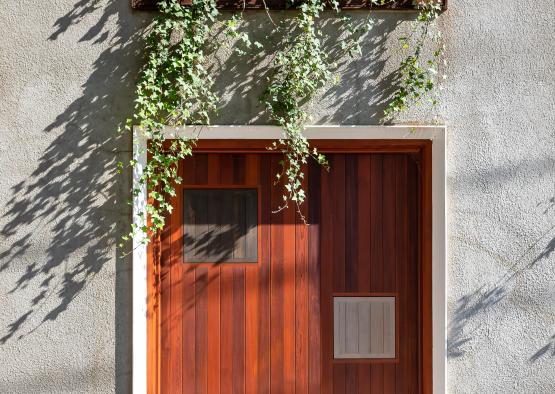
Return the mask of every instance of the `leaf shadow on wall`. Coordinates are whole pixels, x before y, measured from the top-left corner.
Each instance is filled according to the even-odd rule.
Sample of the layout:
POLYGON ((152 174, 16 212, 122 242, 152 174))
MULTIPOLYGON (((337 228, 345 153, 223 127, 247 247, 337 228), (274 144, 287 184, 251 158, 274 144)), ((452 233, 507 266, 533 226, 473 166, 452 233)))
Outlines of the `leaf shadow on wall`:
MULTIPOLYGON (((389 99, 393 94, 399 81, 397 69, 386 69, 388 51, 397 49, 398 44, 397 40, 390 39, 393 32, 400 24, 413 20, 416 14, 391 12, 370 14, 374 22, 372 29, 362 37, 362 55, 351 58, 340 48, 343 40, 341 25, 334 13, 326 11, 319 26, 323 33, 322 47, 329 56, 329 61, 336 64, 330 69, 339 76, 340 82, 323 87, 312 103, 306 103, 307 110, 313 114, 313 122, 325 124, 379 124, 389 99)), ((251 33, 251 40, 260 42, 262 47, 241 48, 247 52, 247 57, 227 51, 220 51, 213 57, 210 69, 214 76, 214 88, 218 95, 222 97, 217 114, 213 119, 213 124, 269 124, 270 122, 261 99, 264 94, 268 79, 272 77, 273 71, 270 64, 276 52, 284 48, 286 43, 283 35, 273 26, 288 26, 292 12, 273 12, 271 22, 264 13, 245 12, 243 26, 251 33)), ((366 12, 352 12, 353 19, 361 26, 366 20, 366 12)), ((221 42, 227 40, 222 30, 216 33, 214 41, 221 42)))
MULTIPOLYGON (((472 340, 473 334, 485 323, 480 323, 479 317, 487 313, 495 306, 503 301, 511 292, 517 280, 528 271, 533 269, 540 264, 547 264, 551 262, 550 258, 555 250, 555 238, 549 240, 555 230, 555 226, 552 226, 526 248, 524 252, 515 261, 511 261, 494 251, 487 248, 481 243, 477 241, 471 241, 467 239, 457 238, 457 242, 461 242, 468 248, 482 252, 497 261, 502 265, 508 268, 507 273, 493 283, 482 286, 473 292, 469 293, 457 300, 452 316, 447 329, 447 358, 458 358, 465 355, 465 345, 472 340), (548 240, 543 249, 537 255, 533 254, 548 240)), ((555 356, 555 349, 552 336, 549 342, 531 357, 529 361, 533 362, 551 351, 555 356)))
MULTIPOLYGON (((548 357, 555 358, 555 334, 549 338, 546 344, 542 347, 535 353, 531 356, 529 361, 533 363, 537 361, 543 357, 548 357)), ((555 252, 555 236, 548 244, 545 249, 536 259, 538 261, 545 259, 546 260, 553 256, 555 252)), ((555 197, 550 199, 547 207, 544 212, 545 215, 549 210, 554 208, 555 204, 555 197)))
MULTIPOLYGON (((414 20, 416 13, 379 12, 371 16, 372 26, 361 40, 361 55, 345 56, 341 46, 342 40, 338 37, 336 24, 330 21, 323 26, 325 39, 324 44, 328 49, 331 59, 337 62, 338 72, 338 82, 328 87, 322 95, 321 100, 325 103, 329 113, 322 117, 322 122, 332 124, 356 125, 379 124, 390 99, 395 92, 400 81, 397 60, 393 60, 395 68, 387 68, 392 53, 398 52, 400 46, 398 40, 392 35, 399 26, 414 20)), ((354 12, 351 17, 362 25, 366 20, 365 14, 354 12)))
MULTIPOLYGON (((148 19, 139 17, 130 22, 130 9, 127 1, 80 0, 74 4, 72 9, 56 21, 48 41, 57 41, 67 32, 74 36, 84 19, 96 18, 96 22, 80 36, 77 42, 68 45, 98 47, 99 57, 89 66, 90 73, 81 87, 80 96, 72 102, 42 131, 36 131, 36 138, 46 135, 53 141, 38 158, 36 167, 28 178, 12 187, 12 196, 5 208, 0 231, 7 247, 0 251, 0 272, 7 270, 20 270, 24 271, 6 296, 13 300, 31 298, 28 304, 21 302, 21 315, 5 327, 0 327, 0 346, 33 334, 43 325, 61 318, 73 302, 94 279, 108 282, 107 289, 115 289, 115 295, 103 294, 114 299, 115 334, 106 336, 105 347, 115 346, 116 392, 128 392, 130 385, 131 333, 131 259, 119 257, 123 254, 115 246, 124 232, 128 230, 132 212, 126 202, 130 195, 130 171, 121 176, 115 176, 117 161, 129 161, 131 149, 131 139, 116 137, 117 125, 131 113, 142 40, 140 35, 148 19), (49 240, 46 246, 40 245, 41 237, 49 240)), ((82 319, 93 319, 83 311, 82 319)))

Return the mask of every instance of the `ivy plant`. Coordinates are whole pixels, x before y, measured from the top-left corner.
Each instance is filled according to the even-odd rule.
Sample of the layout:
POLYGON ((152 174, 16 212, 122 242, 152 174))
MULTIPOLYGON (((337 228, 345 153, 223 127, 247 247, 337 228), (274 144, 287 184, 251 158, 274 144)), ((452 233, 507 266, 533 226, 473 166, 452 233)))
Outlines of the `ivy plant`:
MULTIPOLYGON (((191 6, 182 6, 178 0, 163 0, 158 2, 160 13, 155 19, 146 41, 147 60, 137 84, 134 116, 127 120, 124 130, 133 132, 133 126, 148 139, 147 162, 139 178, 139 187, 133 190, 134 197, 145 187, 148 191, 146 210, 132 226, 132 230, 123 240, 143 234, 142 240, 146 243, 165 226, 165 217, 172 212, 171 198, 176 194, 175 187, 182 182, 178 175, 179 162, 194 151, 195 139, 175 135, 169 144, 165 141, 164 128, 188 125, 210 125, 210 116, 217 108, 218 98, 212 90, 213 80, 207 69, 207 54, 212 50, 210 34, 219 14, 215 0, 193 0, 191 6)), ((273 71, 262 100, 272 121, 283 129, 283 137, 268 147, 283 153, 282 170, 276 176, 276 183, 284 183, 283 203, 276 210, 287 208, 291 202, 296 205, 298 213, 302 216, 299 206, 307 198, 303 186, 304 172, 308 161, 313 159, 328 169, 327 158, 310 145, 304 133, 309 117, 306 106, 323 87, 334 79, 334 61, 324 48, 319 22, 324 8, 329 5, 338 16, 340 11, 337 0, 292 0, 290 6, 297 9, 285 34, 287 44, 275 54, 271 66, 273 71)), ((384 113, 384 121, 390 121, 413 103, 417 103, 437 86, 435 79, 443 50, 439 36, 432 27, 440 11, 440 0, 415 0, 419 13, 409 35, 401 39, 401 46, 409 52, 399 68, 400 84, 384 113), (430 58, 422 60, 425 46, 431 40, 437 47, 430 58)), ((361 54, 361 40, 371 24, 367 21, 358 27, 348 16, 339 16, 348 37, 341 42, 342 54, 361 54)), ((238 40, 248 47, 252 45, 261 46, 258 42, 251 43, 247 33, 240 31, 241 12, 226 21, 226 35, 231 40, 238 40)), ((392 0, 370 0, 372 4, 381 5, 395 2, 392 0)), ((133 167, 138 164, 134 157, 129 164, 133 167)), ((238 52, 246 55, 246 51, 236 48, 238 52)), ((119 170, 123 170, 123 163, 118 163, 119 170)))
MULTIPOLYGON (((142 242, 148 242, 151 236, 164 227, 166 215, 172 212, 171 197, 175 196, 175 184, 181 183, 178 173, 178 162, 191 153, 196 140, 176 135, 169 145, 165 145, 164 127, 176 127, 186 125, 210 125, 210 112, 215 111, 218 99, 212 90, 213 80, 206 67, 206 54, 210 28, 218 14, 215 0, 194 0, 189 7, 183 6, 176 0, 165 0, 159 2, 160 13, 154 21, 146 44, 147 60, 137 85, 134 115, 127 121, 124 129, 132 132, 133 124, 148 140, 147 155, 148 159, 139 180, 139 186, 133 190, 133 196, 139 195, 141 187, 148 189, 148 201, 146 207, 146 216, 141 213, 140 222, 132 223, 132 231, 123 240, 143 233, 142 242)), ((129 165, 134 166, 138 163, 134 157, 129 165)))
MULTIPOLYGON (((302 105, 311 100, 316 92, 328 82, 332 75, 328 62, 328 58, 321 45, 321 33, 315 24, 324 8, 322 0, 305 0, 299 6, 299 12, 294 19, 294 34, 290 44, 276 54, 273 64, 275 71, 272 77, 263 100, 272 120, 283 129, 283 137, 273 144, 272 149, 280 149, 284 156, 282 162, 282 172, 276 174, 276 181, 280 182, 283 177, 285 189, 283 197, 283 203, 277 210, 285 209, 290 201, 294 202, 298 208, 305 198, 305 193, 302 186, 302 181, 304 177, 303 167, 311 157, 315 159, 322 165, 327 167, 328 163, 323 155, 318 153, 315 148, 311 150, 308 141, 303 133, 309 115, 302 105)), ((337 11, 337 3, 333 5, 337 11)), ((296 209, 302 217, 300 209, 296 209)))
MULTIPOLYGON (((277 210, 287 208, 290 201, 296 204, 298 214, 306 222, 298 206, 307 198, 303 189, 304 169, 308 161, 312 158, 325 168, 329 168, 326 157, 310 146, 304 132, 309 115, 304 107, 314 96, 332 78, 334 66, 322 45, 322 34, 317 25, 318 20, 325 4, 322 0, 303 0, 298 7, 299 12, 295 18, 293 32, 289 35, 291 43, 276 54, 273 64, 276 70, 267 90, 264 101, 272 120, 283 128, 283 138, 273 143, 271 149, 283 152, 282 171, 276 174, 276 183, 283 182, 285 189, 283 203, 277 210)), ((437 0, 415 0, 415 5, 420 11, 411 29, 411 35, 400 38, 404 49, 413 48, 413 52, 402 61, 400 69, 400 87, 395 93, 384 113, 383 122, 391 121, 395 116, 409 108, 410 101, 417 102, 434 88, 438 62, 442 54, 441 46, 433 52, 433 58, 426 60, 427 68, 420 65, 422 54, 428 39, 437 43, 441 37, 431 28, 441 9, 441 2, 437 0)), ((360 38, 370 27, 368 20, 362 27, 354 25, 348 16, 340 18, 348 34, 342 43, 342 54, 361 54, 360 38)), ((395 2, 386 0, 370 0, 373 5, 383 5, 395 2)), ((336 0, 332 0, 328 5, 339 14, 339 5, 336 0)))
POLYGON ((413 105, 418 105, 427 97, 432 105, 436 105, 438 100, 436 95, 429 96, 434 90, 437 84, 437 77, 440 63, 443 57, 444 49, 440 31, 434 28, 433 24, 441 12, 442 2, 437 0, 421 0, 415 2, 415 6, 420 10, 416 19, 412 24, 410 34, 399 39, 403 50, 409 52, 401 62, 399 70, 400 84, 384 111, 383 122, 389 122, 393 120, 401 113, 407 110, 413 105), (432 52, 427 56, 423 56, 426 49, 432 52), (429 42, 433 46, 432 50, 426 47, 429 42))

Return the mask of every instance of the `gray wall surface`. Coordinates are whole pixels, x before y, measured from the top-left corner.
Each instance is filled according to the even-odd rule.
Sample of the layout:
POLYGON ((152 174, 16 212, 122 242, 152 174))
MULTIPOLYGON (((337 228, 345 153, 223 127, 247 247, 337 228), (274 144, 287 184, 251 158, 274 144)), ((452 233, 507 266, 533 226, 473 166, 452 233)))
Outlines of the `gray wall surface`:
MULTIPOLYGON (((128 0, 21 0, 0 6, 0 286, 0 393, 129 393, 131 389, 131 262, 116 251, 116 242, 129 225, 129 174, 114 176, 116 161, 129 158, 131 140, 115 137, 115 128, 131 113, 134 84, 141 62, 141 37, 153 14, 130 11, 128 0)), ((404 116, 401 122, 445 122, 448 130, 448 346, 448 389, 450 393, 555 393, 555 75, 555 8, 552 0, 529 2, 450 0, 450 9, 440 19, 448 50, 441 106, 433 110, 419 108, 404 116)), ((398 64, 397 37, 409 28, 411 13, 376 13, 375 26, 364 42, 362 59, 340 59, 341 83, 328 87, 312 105, 313 123, 344 124, 376 124, 392 89, 398 64)), ((224 98, 215 124, 268 123, 258 99, 264 79, 264 52, 248 63, 223 48, 216 53, 211 64, 216 74, 216 88, 224 98)), ((253 35, 265 38, 271 30, 265 12, 248 12, 246 22, 253 35)), ((331 51, 336 40, 334 24, 327 20, 324 25, 331 51)))

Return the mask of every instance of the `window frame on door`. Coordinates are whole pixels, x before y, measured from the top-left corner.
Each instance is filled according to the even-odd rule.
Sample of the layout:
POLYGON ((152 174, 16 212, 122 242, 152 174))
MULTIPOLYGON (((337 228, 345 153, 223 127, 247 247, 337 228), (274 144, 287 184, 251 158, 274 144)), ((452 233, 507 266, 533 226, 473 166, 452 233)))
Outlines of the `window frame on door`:
MULTIPOLYGON (((256 184, 247 184, 243 185, 231 184, 207 184, 205 185, 188 184, 179 186, 179 194, 178 203, 183 207, 185 195, 184 190, 200 190, 204 189, 223 190, 246 189, 256 190, 256 198, 257 202, 256 213, 256 230, 257 256, 255 261, 235 261, 225 260, 216 262, 212 261, 193 262, 187 260, 184 253, 182 257, 182 262, 192 267, 205 265, 224 264, 230 264, 235 267, 242 266, 248 267, 250 265, 256 264, 260 261, 262 248, 261 243, 262 236, 261 227, 261 217, 262 219, 261 206, 262 206, 260 185, 256 184)), ((183 226, 185 226, 185 221, 183 221, 183 226)), ((182 234, 185 234, 184 229, 182 234)))

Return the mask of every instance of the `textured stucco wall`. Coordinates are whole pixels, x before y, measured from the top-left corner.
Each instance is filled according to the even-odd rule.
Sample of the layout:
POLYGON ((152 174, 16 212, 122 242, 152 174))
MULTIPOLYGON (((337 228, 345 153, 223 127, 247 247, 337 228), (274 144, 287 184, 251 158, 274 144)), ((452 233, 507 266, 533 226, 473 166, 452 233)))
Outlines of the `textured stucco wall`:
POLYGON ((479 2, 454 0, 444 20, 448 51, 448 80, 445 85, 444 113, 449 132, 448 159, 449 232, 448 287, 448 358, 449 389, 451 393, 554 393, 555 389, 555 47, 555 7, 552 1, 488 1, 479 2))
POLYGON ((128 226, 130 211, 125 201, 128 196, 129 176, 114 177, 115 162, 129 155, 130 142, 113 138, 117 123, 130 112, 134 79, 138 66, 140 41, 135 38, 148 16, 131 16, 127 1, 39 1, 24 0, 16 2, 3 2, 0 15, 0 202, 0 393, 126 393, 130 391, 131 357, 130 327, 131 311, 130 261, 117 257, 115 246, 119 233, 128 226))
MULTIPOLYGON (((114 245, 129 223, 128 176, 113 177, 114 163, 129 156, 130 140, 113 138, 117 123, 130 113, 134 82, 140 62, 140 32, 152 15, 131 12, 127 0, 59 0, 44 2, 25 0, 2 5, 0 11, 0 237, 0 393, 130 392, 130 260, 119 257, 114 245)), ((555 11, 552 0, 525 2, 453 0, 441 23, 448 48, 442 107, 432 111, 422 109, 406 115, 404 121, 430 122, 441 118, 448 126, 449 257, 448 262, 448 387, 450 393, 555 393, 555 45, 555 11)), ((312 106, 313 123, 376 124, 390 89, 398 59, 394 48, 399 34, 408 27, 409 13, 379 13, 372 33, 365 42, 363 58, 341 64, 342 82, 326 90, 312 106)), ((258 100, 264 76, 263 61, 246 64, 223 47, 211 62, 217 74, 216 87, 224 98, 216 124, 267 123, 258 100)), ((249 29, 264 39, 269 31, 266 14, 255 12, 247 14, 249 29)), ((334 27, 330 21, 324 28, 334 42, 334 27)))

